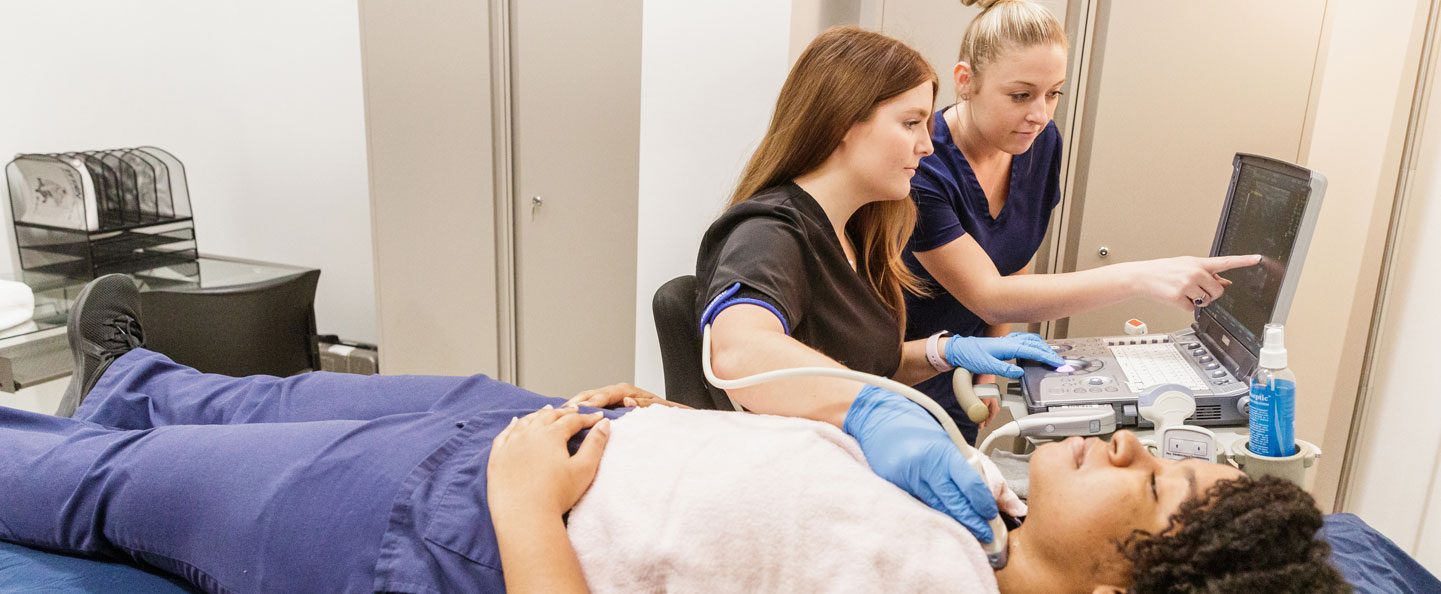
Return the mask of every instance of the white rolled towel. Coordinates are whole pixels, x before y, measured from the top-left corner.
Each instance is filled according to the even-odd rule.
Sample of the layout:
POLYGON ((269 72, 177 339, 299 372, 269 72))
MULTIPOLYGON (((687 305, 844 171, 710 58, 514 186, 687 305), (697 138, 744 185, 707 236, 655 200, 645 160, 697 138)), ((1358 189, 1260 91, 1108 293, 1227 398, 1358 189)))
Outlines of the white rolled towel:
POLYGON ((0 329, 7 329, 30 321, 34 316, 35 300, 33 290, 26 284, 18 281, 0 280, 0 329))

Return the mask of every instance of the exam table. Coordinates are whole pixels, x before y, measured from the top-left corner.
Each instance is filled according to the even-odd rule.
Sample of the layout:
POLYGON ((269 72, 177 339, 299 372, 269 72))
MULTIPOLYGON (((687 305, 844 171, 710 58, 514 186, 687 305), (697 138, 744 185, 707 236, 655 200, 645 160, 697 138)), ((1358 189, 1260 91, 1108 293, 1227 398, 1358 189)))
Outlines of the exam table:
MULTIPOLYGON (((112 594, 116 593, 191 594, 200 592, 175 577, 151 572, 123 563, 94 560, 55 554, 0 541, 0 592, 23 592, 35 594, 112 594)), ((1352 514, 1331 514, 1326 516, 1323 531, 1324 537, 1333 547, 1331 561, 1360 594, 1417 594, 1441 592, 1441 582, 1387 538, 1352 514)))

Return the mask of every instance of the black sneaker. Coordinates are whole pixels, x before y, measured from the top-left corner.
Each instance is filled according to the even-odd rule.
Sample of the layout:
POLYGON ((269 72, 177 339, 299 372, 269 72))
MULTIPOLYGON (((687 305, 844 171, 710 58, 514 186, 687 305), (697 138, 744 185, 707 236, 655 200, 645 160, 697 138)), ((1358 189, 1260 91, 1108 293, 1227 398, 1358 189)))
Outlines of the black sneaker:
POLYGON ((93 280, 83 288, 71 309, 68 318, 68 338, 74 359, 74 370, 70 384, 60 402, 56 415, 70 418, 111 362, 125 353, 144 345, 144 336, 140 324, 140 304, 139 291, 130 277, 122 274, 110 274, 93 280))

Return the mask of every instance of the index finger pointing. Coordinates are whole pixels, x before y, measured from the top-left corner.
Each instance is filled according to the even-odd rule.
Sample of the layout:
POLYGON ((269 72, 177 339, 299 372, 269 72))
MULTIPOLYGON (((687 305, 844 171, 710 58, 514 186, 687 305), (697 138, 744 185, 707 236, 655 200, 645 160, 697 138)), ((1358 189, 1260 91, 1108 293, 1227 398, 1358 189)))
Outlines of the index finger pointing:
POLYGON ((1255 265, 1260 263, 1263 258, 1259 255, 1242 255, 1238 256, 1220 256, 1207 258, 1202 261, 1202 267, 1211 273, 1215 273, 1242 267, 1255 265))

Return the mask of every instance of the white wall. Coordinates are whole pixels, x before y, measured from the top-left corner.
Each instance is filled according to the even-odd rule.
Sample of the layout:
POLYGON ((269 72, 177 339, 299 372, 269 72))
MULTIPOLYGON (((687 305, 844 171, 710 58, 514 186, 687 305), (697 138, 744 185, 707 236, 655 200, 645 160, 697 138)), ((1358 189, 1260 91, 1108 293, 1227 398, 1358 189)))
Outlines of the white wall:
MULTIPOLYGON (((0 55, 4 56, 5 93, 0 93, 0 157, 22 152, 50 152, 155 145, 171 151, 185 162, 200 251, 206 253, 306 265, 323 270, 317 298, 318 330, 360 340, 376 340, 375 303, 356 2, 349 0, 231 0, 199 2, 157 0, 135 3, 98 0, 0 3, 0 55)), ((0 251, 14 251, 7 202, 0 251)))
POLYGON ((768 0, 738 0, 721 4, 647 0, 643 8, 642 77, 638 223, 635 385, 660 393, 665 385, 650 302, 655 290, 670 278, 693 273, 701 235, 722 209, 749 155, 761 139, 788 68, 791 3, 768 0))
POLYGON ((1441 456, 1441 404, 1434 377, 1436 336, 1441 335, 1441 317, 1436 314, 1436 296, 1441 293, 1441 278, 1435 274, 1437 261, 1441 259, 1441 84, 1438 78, 1431 83, 1427 121, 1395 249, 1385 313, 1377 347, 1367 410, 1361 428, 1346 511, 1354 512, 1414 555, 1432 572, 1441 572, 1441 491, 1435 485, 1441 456))

